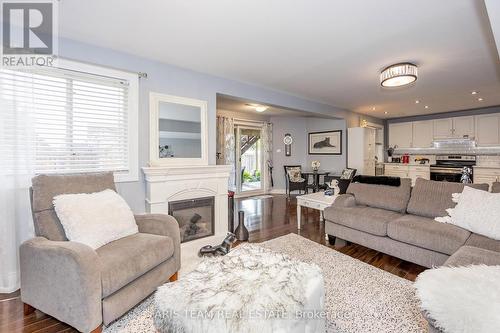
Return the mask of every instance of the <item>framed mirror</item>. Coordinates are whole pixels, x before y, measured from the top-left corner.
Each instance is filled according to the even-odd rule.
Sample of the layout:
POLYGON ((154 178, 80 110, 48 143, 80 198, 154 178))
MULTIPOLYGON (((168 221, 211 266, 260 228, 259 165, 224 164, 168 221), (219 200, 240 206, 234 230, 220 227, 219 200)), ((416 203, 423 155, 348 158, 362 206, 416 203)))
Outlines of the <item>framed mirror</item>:
POLYGON ((207 101, 162 94, 151 92, 150 97, 150 162, 151 166, 172 165, 178 166, 199 165, 208 165, 208 146, 207 101))

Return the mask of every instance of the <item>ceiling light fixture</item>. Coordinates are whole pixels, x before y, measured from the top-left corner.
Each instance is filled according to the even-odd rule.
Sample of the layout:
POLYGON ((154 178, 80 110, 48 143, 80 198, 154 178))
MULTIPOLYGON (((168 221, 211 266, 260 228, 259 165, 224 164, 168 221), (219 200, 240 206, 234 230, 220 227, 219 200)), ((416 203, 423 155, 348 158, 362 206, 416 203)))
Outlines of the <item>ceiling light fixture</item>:
POLYGON ((479 92, 475 91, 472 91, 471 94, 473 95, 475 95, 479 92))
POLYGON ((376 107, 372 107, 372 110, 375 111, 376 109, 376 107))
POLYGON ((415 103, 418 104, 421 102, 419 100, 415 100, 415 103))
POLYGON ((476 100, 480 101, 483 101, 483 98, 479 98, 476 100))
POLYGON ((427 109, 430 107, 427 105, 425 105, 424 108, 427 109))
POLYGON ((259 112, 263 112, 267 110, 269 108, 266 106, 256 106, 255 109, 255 111, 259 112))
POLYGON ((400 63, 389 66, 382 71, 380 75, 380 82, 383 87, 398 87, 402 86, 407 85, 416 81, 418 75, 417 70, 417 66, 411 63, 400 63))
POLYGON ((386 112, 385 110, 384 114, 388 114, 387 110, 386 112))

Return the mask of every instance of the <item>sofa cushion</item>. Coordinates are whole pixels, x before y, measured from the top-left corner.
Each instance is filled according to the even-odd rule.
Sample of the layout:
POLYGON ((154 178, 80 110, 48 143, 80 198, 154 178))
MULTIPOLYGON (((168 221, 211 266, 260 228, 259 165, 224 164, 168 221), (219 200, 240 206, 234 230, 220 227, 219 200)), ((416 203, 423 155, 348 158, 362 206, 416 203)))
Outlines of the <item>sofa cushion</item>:
POLYGON ((500 193, 500 182, 494 182, 493 184, 492 182, 491 191, 493 193, 500 193))
POLYGON ((346 226, 350 228, 362 231, 379 236, 387 236, 387 226, 389 222, 402 216, 401 214, 391 211, 364 206, 356 206, 354 207, 337 207, 325 210, 324 215, 325 219, 334 223, 346 226))
POLYGON ((412 215, 405 215, 388 223, 387 233, 390 238, 406 243, 442 253, 450 255, 457 251, 460 246, 464 245, 471 232, 453 225, 440 223, 428 218, 412 215))
POLYGON ((30 192, 35 230, 35 235, 44 237, 50 240, 59 241, 67 240, 64 230, 57 216, 54 211, 53 202, 54 197, 61 194, 88 193, 99 192, 108 189, 116 190, 114 182, 114 177, 112 172, 98 173, 68 174, 60 175, 38 175, 32 179, 32 187, 30 192))
POLYGON ((471 246, 462 246, 458 251, 448 258, 444 265, 449 266, 464 266, 484 264, 485 265, 500 265, 500 252, 492 251, 484 249, 471 246))
POLYGON ((109 243, 101 247, 96 250, 100 261, 103 297, 106 297, 134 280, 171 257, 174 251, 174 245, 173 241, 170 237, 143 233, 138 233, 109 243))
MULTIPOLYGON (((457 204, 452 201, 452 193, 461 193, 465 185, 461 183, 434 181, 418 178, 412 191, 407 210, 409 214, 432 218, 444 216, 448 215, 446 209, 454 207, 457 204)), ((488 189, 488 184, 469 184, 470 187, 487 191, 488 189)))
POLYGON ((407 204, 410 197, 411 187, 411 180, 404 177, 401 181, 401 185, 397 187, 393 186, 358 183, 351 183, 346 192, 354 195, 356 200, 356 204, 389 210, 402 213, 406 211, 407 204))
POLYGON ((488 237, 472 233, 469 238, 466 242, 465 245, 494 251, 499 252, 500 252, 500 241, 489 238, 488 237))

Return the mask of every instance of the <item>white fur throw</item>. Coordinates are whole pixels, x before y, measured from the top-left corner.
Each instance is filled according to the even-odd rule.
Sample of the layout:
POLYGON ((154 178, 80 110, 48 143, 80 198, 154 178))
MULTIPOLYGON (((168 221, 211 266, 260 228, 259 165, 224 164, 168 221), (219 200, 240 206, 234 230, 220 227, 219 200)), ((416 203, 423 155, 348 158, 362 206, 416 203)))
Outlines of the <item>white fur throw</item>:
POLYGON ((122 197, 112 190, 108 189, 103 191, 89 194, 66 194, 55 196, 53 202, 56 213, 64 229, 67 238, 71 241, 79 242, 87 245, 94 249, 96 249, 112 241, 137 233, 138 229, 133 213, 130 208, 122 197))
POLYGON ((300 332, 325 332, 325 318, 305 318, 297 315, 305 310, 314 311, 319 314, 324 308, 324 281, 320 268, 313 264, 307 264, 255 245, 241 245, 225 257, 205 259, 196 269, 174 283, 168 283, 158 288, 155 299, 154 325, 160 333, 174 333, 199 332, 210 333, 239 332, 243 333, 300 332))
POLYGON ((464 333, 468 332, 483 333, 499 332, 500 328, 500 266, 475 265, 466 267, 442 267, 425 271, 419 275, 415 283, 416 293, 421 302, 421 308, 433 321, 435 327, 446 333, 464 333))
POLYGON ((455 208, 447 209, 449 216, 434 219, 439 222, 453 224, 473 232, 493 239, 500 240, 500 193, 490 193, 486 191, 476 189, 466 186, 460 195, 453 194, 453 201, 459 201, 455 208))

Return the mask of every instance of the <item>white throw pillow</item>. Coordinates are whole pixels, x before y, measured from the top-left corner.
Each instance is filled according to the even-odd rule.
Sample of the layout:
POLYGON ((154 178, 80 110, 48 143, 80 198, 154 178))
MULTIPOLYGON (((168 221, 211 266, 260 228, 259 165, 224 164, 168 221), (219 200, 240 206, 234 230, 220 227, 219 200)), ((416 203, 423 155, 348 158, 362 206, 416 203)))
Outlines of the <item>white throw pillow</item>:
POLYGON ((66 194, 55 196, 53 202, 56 213, 64 229, 66 235, 69 240, 82 243, 96 249, 110 242, 133 234, 138 233, 138 228, 132 211, 124 199, 113 190, 108 189, 101 192, 86 194, 66 194))
POLYGON ((445 332, 472 332, 483 333, 498 332, 500 325, 500 266, 492 266, 476 265, 465 267, 443 267, 427 270, 419 275, 414 285, 423 310, 435 321, 435 326, 445 332))
POLYGON ((477 234, 483 235, 493 239, 500 240, 500 193, 490 193, 486 191, 476 189, 466 186, 460 196, 453 195, 454 199, 458 198, 458 203, 454 209, 448 209, 449 217, 435 218, 437 222, 450 223, 468 230, 477 234))

